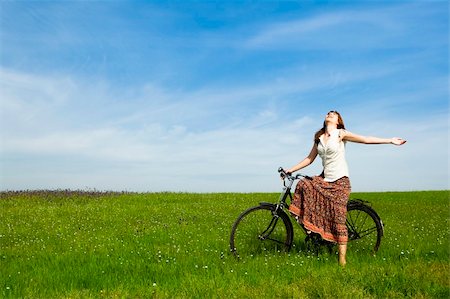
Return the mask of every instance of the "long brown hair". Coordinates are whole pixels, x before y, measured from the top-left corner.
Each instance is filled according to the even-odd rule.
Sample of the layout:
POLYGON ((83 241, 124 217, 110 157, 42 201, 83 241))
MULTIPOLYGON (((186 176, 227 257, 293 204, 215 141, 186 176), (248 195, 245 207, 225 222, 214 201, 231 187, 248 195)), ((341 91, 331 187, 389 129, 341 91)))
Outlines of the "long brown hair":
MULTIPOLYGON (((314 141, 317 145, 319 142, 319 140, 320 136, 326 132, 326 121, 324 121, 323 126, 323 127, 316 132, 314 136, 314 141)), ((345 129, 345 127, 344 122, 339 112, 335 111, 329 111, 328 113, 332 112, 338 115, 338 122, 337 129, 345 129)))

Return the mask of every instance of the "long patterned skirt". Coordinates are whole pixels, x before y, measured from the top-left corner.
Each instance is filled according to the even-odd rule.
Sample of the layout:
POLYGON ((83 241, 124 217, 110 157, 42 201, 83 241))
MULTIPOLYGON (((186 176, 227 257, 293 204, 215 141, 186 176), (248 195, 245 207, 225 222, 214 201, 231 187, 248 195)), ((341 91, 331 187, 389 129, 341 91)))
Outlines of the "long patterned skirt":
POLYGON ((306 178, 299 181, 296 187, 293 199, 289 209, 299 223, 303 225, 306 230, 320 234, 323 239, 340 244, 346 244, 348 240, 348 234, 345 222, 346 222, 347 202, 351 190, 349 177, 343 177, 333 182, 326 182, 322 176, 316 176, 311 179, 306 178))

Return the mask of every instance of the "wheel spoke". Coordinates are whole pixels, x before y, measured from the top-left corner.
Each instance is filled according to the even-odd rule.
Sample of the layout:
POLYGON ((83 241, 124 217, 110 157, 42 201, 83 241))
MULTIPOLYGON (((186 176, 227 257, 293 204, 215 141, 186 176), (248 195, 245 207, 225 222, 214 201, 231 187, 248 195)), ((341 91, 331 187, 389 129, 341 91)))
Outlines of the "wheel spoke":
POLYGON ((368 229, 362 230, 358 230, 358 232, 354 231, 352 232, 358 237, 353 239, 354 240, 359 239, 369 235, 377 231, 377 229, 374 225, 374 227, 368 229))
POLYGON ((275 242, 283 245, 287 245, 286 244, 285 242, 270 238, 268 238, 264 240, 266 240, 274 241, 275 242))

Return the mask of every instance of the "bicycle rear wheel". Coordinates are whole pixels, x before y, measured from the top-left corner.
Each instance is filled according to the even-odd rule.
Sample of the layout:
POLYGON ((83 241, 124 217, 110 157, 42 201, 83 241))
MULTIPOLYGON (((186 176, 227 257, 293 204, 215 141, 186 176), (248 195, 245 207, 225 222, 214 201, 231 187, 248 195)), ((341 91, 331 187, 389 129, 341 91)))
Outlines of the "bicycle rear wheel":
POLYGON ((292 245, 293 235, 293 229, 292 224, 287 214, 281 210, 276 211, 276 206, 271 204, 269 205, 261 205, 250 208, 243 212, 237 219, 233 225, 230 238, 230 247, 231 251, 236 257, 253 256, 267 252, 288 251, 292 245))
POLYGON ((378 251, 383 233, 383 225, 381 220, 375 211, 370 207, 358 201, 350 201, 347 210, 347 218, 346 223, 348 231, 348 249, 353 252, 370 253, 374 254, 378 251))

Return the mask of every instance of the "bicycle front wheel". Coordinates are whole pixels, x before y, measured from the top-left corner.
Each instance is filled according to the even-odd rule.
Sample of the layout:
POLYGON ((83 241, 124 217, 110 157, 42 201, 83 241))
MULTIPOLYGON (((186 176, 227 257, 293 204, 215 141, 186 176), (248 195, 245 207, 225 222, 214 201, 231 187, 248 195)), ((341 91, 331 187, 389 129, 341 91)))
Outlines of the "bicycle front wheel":
POLYGON ((233 225, 230 238, 230 248, 232 253, 238 257, 259 255, 268 252, 288 252, 292 244, 293 236, 293 231, 292 224, 287 214, 281 210, 276 211, 276 205, 261 205, 250 208, 242 213, 237 219, 233 225))
POLYGON ((383 234, 383 225, 377 213, 370 207, 361 203, 349 203, 347 213, 347 218, 346 223, 348 231, 348 244, 349 250, 355 252, 375 254, 379 248, 383 234))

